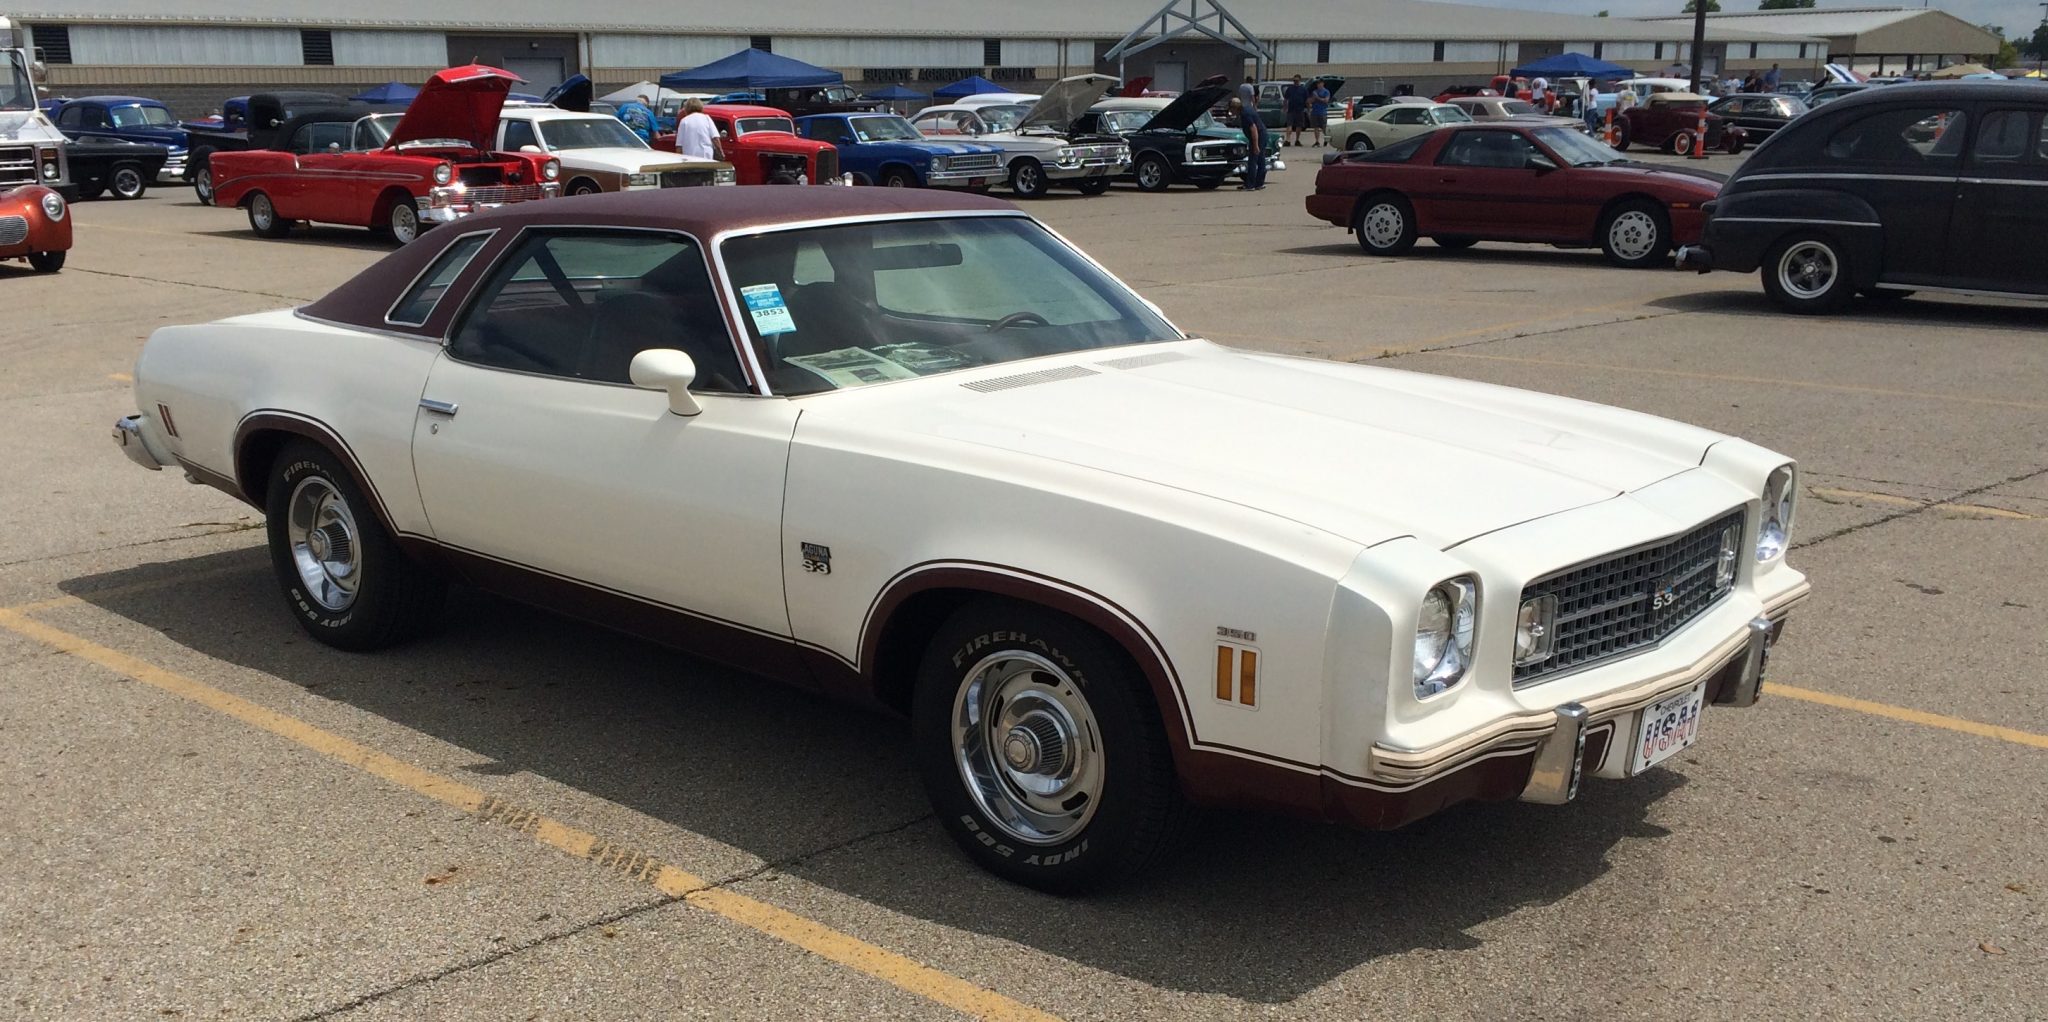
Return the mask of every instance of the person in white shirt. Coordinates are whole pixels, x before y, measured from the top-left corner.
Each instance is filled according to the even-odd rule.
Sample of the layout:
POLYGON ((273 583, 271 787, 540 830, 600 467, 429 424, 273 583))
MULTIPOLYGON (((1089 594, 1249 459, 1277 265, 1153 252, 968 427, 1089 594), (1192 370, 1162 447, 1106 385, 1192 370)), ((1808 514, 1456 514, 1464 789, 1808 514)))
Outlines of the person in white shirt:
POLYGON ((1538 75, 1530 81, 1530 102, 1542 108, 1549 113, 1551 108, 1548 95, 1550 83, 1547 78, 1538 75))
POLYGON ((716 124, 704 111, 702 100, 694 97, 687 100, 684 107, 684 116, 679 120, 676 135, 677 150, 679 154, 693 158, 711 160, 722 159, 716 124))

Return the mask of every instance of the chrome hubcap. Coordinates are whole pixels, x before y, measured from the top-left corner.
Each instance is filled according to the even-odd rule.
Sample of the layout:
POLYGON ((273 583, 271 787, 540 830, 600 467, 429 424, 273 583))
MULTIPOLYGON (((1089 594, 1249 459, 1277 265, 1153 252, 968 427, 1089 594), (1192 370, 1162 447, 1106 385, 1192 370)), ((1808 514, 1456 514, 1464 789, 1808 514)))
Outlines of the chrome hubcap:
POLYGON ((1369 208, 1363 219, 1362 229, 1368 241, 1376 248, 1387 248, 1398 242, 1405 229, 1405 220, 1400 209, 1390 203, 1381 203, 1369 208))
POLYGON ((952 731, 957 769, 976 804, 1007 837, 1026 844, 1049 845, 1069 840, 1086 826, 1099 804, 1104 776, 1104 758, 1097 721, 1081 689, 1065 671, 1038 655, 1008 650, 986 658, 970 668, 955 700, 952 731))
POLYGON ((391 216, 391 228, 396 239, 402 242, 410 242, 416 236, 418 228, 417 213, 409 206, 401 204, 394 207, 391 216))
POLYGON ((1347 147, 1349 151, 1360 152, 1367 151, 1371 148, 1370 142, 1363 138, 1354 138, 1349 142, 1347 147))
POLYGON ((1818 242, 1806 241, 1791 246, 1781 259, 1778 270, 1781 284, 1787 292, 1798 298, 1811 299, 1824 295, 1834 286, 1838 273, 1836 256, 1829 247, 1818 242))
POLYGON ((1018 169, 1017 176, 1017 184, 1020 191, 1032 191, 1036 189, 1038 184, 1038 171, 1033 167, 1027 165, 1018 169))
POLYGON ((1148 188, 1157 187, 1163 179, 1163 173, 1159 163, 1149 160, 1140 165, 1139 170, 1140 183, 1148 188))
POLYGON ((251 218, 259 229, 268 229, 274 221, 275 215, 271 201, 266 196, 258 195, 251 200, 251 218))
POLYGON ((1616 254, 1624 259, 1634 260, 1643 258, 1651 254, 1657 242, 1658 230, 1655 220, 1648 213, 1637 210, 1618 215, 1610 226, 1609 244, 1616 254))
POLYGON ((286 531, 295 568, 309 596, 329 611, 345 611, 354 603, 360 582, 361 556, 358 531, 349 505, 328 480, 315 476, 298 482, 287 505, 286 531))
POLYGON ((201 195, 210 197, 212 193, 210 170, 203 169, 198 172, 196 179, 196 189, 201 195))
POLYGON ((114 188, 117 193, 124 195, 131 195, 140 191, 142 182, 139 174, 132 170, 124 169, 116 174, 114 182, 114 188))

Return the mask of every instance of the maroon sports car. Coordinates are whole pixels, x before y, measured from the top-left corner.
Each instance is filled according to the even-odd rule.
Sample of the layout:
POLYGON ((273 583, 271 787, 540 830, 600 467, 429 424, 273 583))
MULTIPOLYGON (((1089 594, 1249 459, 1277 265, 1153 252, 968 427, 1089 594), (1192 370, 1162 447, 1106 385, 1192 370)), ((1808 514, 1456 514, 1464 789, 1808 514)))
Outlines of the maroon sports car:
POLYGON ((1444 128, 1372 152, 1331 154, 1305 204, 1310 215, 1353 231, 1367 254, 1390 256, 1406 253, 1422 235, 1446 249, 1465 249, 1479 241, 1538 242, 1564 247, 1599 247, 1615 265, 1633 269, 1669 265, 1665 257, 1678 245, 1697 241, 1705 218, 1700 206, 1717 195, 1725 175, 1695 169, 1635 163, 1577 130, 1556 127, 1477 123, 1444 128))

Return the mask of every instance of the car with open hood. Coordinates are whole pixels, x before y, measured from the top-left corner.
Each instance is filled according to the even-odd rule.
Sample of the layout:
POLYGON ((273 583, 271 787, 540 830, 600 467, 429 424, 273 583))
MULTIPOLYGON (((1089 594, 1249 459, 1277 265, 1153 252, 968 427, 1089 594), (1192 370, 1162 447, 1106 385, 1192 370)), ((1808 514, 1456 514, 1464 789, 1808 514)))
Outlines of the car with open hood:
POLYGON ((276 148, 212 153, 208 161, 213 202, 245 209, 252 230, 265 237, 284 237, 298 221, 371 227, 404 245, 430 225, 452 222, 482 209, 554 196, 559 191, 560 161, 544 153, 493 151, 500 113, 512 84, 524 81, 506 70, 470 64, 434 73, 402 114, 381 114, 342 120, 331 112, 298 116, 277 130, 276 148))
MULTIPOLYGON (((1227 348, 1192 336, 1086 255, 1007 202, 939 189, 760 188, 619 193, 493 209, 388 256, 308 306, 155 331, 132 371, 138 408, 113 430, 126 458, 220 488, 262 510, 280 607, 318 642, 353 651, 387 648, 431 630, 456 579, 795 684, 907 714, 910 755, 945 831, 980 865, 1019 882, 1067 892, 1141 873, 1180 841, 1194 804, 1273 811, 1366 827, 1395 827, 1471 798, 1570 803, 1587 779, 1636 777, 1683 753, 1716 761, 1757 754, 1755 739, 1711 748, 1718 710, 1756 702, 1768 648, 1809 585, 1786 560, 1800 479, 1791 459, 1737 438, 1623 409, 1430 374, 1227 348)), ((254 615, 247 626, 285 643, 283 616, 254 615)), ((1706 790, 1689 798, 1749 800, 1749 792, 1706 790)), ((1501 855, 1531 854, 1503 830, 1501 855)))
POLYGON ((1233 92, 1227 84, 1195 88, 1172 98, 1140 97, 1101 100, 1074 122, 1073 131, 1085 134, 1106 134, 1122 138, 1130 146, 1132 162, 1128 177, 1144 191, 1163 191, 1175 183, 1189 184, 1205 190, 1219 186, 1233 174, 1242 173, 1250 151, 1247 141, 1209 137, 1204 130, 1219 126, 1210 113, 1212 107, 1233 92))
POLYGON ((986 189, 1007 179, 1007 154, 999 147, 961 140, 925 138, 907 119, 891 113, 841 113, 814 115, 797 119, 797 130, 806 138, 836 146, 839 166, 858 184, 892 187, 926 187, 986 189))
POLYGON ((1716 196, 1725 177, 1685 166, 1654 165, 1628 160, 1578 128, 1510 121, 1449 127, 1371 152, 1331 153, 1305 206, 1312 217, 1352 231, 1366 254, 1391 257, 1407 252, 1420 237, 1430 237, 1440 249, 1463 250, 1480 241, 1535 242, 1566 248, 1598 247, 1614 265, 1626 268, 1664 267, 1674 247, 1698 241, 1705 217, 1703 207, 1716 196))
POLYGON ((1098 74, 1085 74, 1062 79, 1028 104, 1008 96, 984 95, 923 109, 910 120, 923 136, 946 139, 960 138, 1001 148, 1006 154, 1005 177, 1012 192, 1021 197, 1040 198, 1056 185, 1072 185, 1086 195, 1102 194, 1114 179, 1127 171, 1130 163, 1130 147, 1114 135, 1073 135, 1072 124, 1117 83, 1117 78, 1098 74))

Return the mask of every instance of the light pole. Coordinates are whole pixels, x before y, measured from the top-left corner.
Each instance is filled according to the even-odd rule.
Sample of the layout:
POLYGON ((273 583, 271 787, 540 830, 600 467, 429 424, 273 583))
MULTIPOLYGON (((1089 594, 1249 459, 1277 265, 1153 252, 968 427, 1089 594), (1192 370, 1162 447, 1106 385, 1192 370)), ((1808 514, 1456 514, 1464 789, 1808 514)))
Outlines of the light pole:
MULTIPOLYGON (((1704 94, 1702 87, 1704 62, 1704 48, 1706 21, 1708 4, 1707 0, 1698 0, 1695 4, 1695 21, 1692 46, 1692 91, 1697 94, 1704 94)), ((2048 8, 2048 2, 2041 5, 2048 8)))

